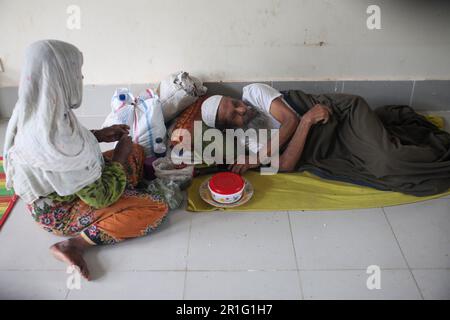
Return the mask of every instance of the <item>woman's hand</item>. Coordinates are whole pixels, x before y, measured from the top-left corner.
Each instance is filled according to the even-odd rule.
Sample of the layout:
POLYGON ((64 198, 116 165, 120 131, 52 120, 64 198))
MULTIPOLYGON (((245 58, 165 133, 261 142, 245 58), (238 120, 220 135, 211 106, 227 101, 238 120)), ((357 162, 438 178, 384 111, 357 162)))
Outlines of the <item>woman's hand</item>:
POLYGON ((112 142, 119 141, 122 136, 124 135, 128 135, 129 131, 129 126, 127 125, 115 125, 108 127, 107 127, 94 132, 99 142, 112 142))
POLYGON ((312 125, 314 125, 323 120, 323 124, 327 123, 329 119, 332 114, 332 109, 329 107, 321 104, 317 104, 307 112, 305 113, 303 117, 304 121, 312 125))
POLYGON ((120 164, 125 165, 132 150, 132 146, 133 144, 130 136, 126 135, 122 135, 114 150, 112 161, 116 161, 122 163, 120 164))

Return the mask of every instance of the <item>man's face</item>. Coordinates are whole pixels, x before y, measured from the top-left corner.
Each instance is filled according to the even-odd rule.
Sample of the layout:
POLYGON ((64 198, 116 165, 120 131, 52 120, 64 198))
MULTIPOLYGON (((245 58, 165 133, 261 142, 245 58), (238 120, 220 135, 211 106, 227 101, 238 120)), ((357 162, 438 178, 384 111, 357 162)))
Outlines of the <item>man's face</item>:
POLYGON ((224 96, 221 100, 220 104, 218 109, 216 122, 218 128, 225 129, 231 129, 244 128, 248 123, 254 115, 254 111, 246 105, 243 101, 224 96))

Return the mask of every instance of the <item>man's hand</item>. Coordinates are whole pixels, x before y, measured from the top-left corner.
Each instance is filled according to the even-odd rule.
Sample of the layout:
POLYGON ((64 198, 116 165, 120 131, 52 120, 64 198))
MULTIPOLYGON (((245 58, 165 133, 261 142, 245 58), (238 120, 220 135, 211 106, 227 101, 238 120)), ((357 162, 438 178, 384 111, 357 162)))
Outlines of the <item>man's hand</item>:
POLYGON ((126 135, 122 135, 114 150, 112 161, 116 161, 122 163, 120 164, 125 165, 132 150, 132 146, 133 144, 130 136, 126 135))
POLYGON ((99 142, 112 142, 119 141, 122 136, 124 135, 128 135, 129 131, 129 126, 127 125, 112 125, 114 126, 107 127, 99 130, 95 132, 96 137, 99 142))
POLYGON ((242 175, 247 171, 250 169, 254 168, 258 168, 260 165, 259 163, 255 164, 249 164, 249 158, 247 157, 242 157, 238 159, 238 163, 234 164, 228 166, 228 170, 234 173, 242 175))
POLYGON ((321 104, 317 104, 307 112, 305 113, 303 117, 302 117, 304 121, 312 125, 316 124, 321 121, 323 121, 323 124, 327 123, 329 119, 332 114, 332 109, 329 107, 321 104))

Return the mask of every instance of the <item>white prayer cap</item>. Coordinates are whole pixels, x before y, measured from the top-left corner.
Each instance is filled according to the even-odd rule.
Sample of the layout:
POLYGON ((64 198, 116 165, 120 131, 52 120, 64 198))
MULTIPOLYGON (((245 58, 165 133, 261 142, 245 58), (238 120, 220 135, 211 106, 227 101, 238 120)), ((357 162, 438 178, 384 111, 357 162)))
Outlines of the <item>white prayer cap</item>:
POLYGON ((221 100, 223 96, 219 95, 215 95, 208 98, 203 102, 201 107, 202 119, 205 124, 210 127, 215 127, 216 117, 218 110, 219 105, 221 100))

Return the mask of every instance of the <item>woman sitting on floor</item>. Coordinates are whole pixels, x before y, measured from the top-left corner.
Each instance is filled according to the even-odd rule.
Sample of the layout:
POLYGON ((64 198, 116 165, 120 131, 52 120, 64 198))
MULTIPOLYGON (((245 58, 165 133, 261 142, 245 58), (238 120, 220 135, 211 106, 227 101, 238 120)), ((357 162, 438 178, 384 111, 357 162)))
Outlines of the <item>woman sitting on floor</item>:
POLYGON ((79 268, 82 275, 89 280, 89 272, 83 257, 84 250, 92 245, 111 244, 127 239, 146 235, 159 225, 168 212, 167 204, 136 188, 143 174, 144 151, 140 145, 132 143, 127 126, 114 126, 90 132, 79 123, 72 109, 80 107, 82 99, 82 53, 71 44, 54 40, 36 42, 28 48, 19 86, 19 98, 7 127, 4 152, 4 163, 6 171, 7 189, 13 187, 15 191, 25 202, 34 219, 46 230, 59 235, 72 237, 67 240, 57 243, 50 248, 55 257, 79 268), (119 141, 115 149, 101 154, 99 142, 119 141))

